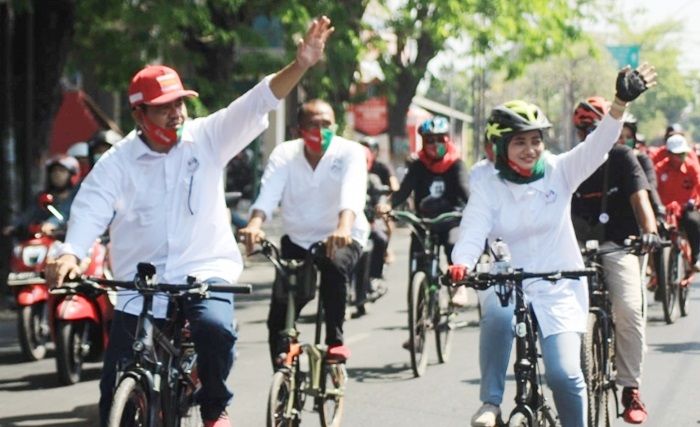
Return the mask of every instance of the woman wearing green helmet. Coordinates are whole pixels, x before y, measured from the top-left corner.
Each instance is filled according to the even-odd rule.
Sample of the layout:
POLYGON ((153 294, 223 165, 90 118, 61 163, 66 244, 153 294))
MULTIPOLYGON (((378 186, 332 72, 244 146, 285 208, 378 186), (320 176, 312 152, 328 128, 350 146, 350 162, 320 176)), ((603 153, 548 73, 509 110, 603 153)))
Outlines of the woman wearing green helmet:
MULTIPOLYGON (((494 145, 496 174, 486 176, 471 185, 471 196, 460 224, 460 236, 452 254, 454 265, 449 269, 453 280, 458 281, 472 268, 483 251, 485 239, 502 238, 510 247, 512 267, 534 272, 580 269, 584 266, 571 222, 570 209, 572 194, 580 184, 603 163, 607 153, 616 142, 622 126, 621 120, 627 104, 655 83, 656 74, 653 68, 645 64, 635 71, 625 68, 618 74, 616 99, 610 111, 583 143, 560 155, 553 155, 545 150, 544 131, 552 126, 538 106, 523 101, 513 101, 500 105, 493 110, 488 121, 486 135, 494 145)), ((525 293, 538 319, 547 383, 553 391, 554 400, 563 427, 582 427, 586 425, 586 387, 580 364, 581 335, 585 332, 588 307, 587 287, 578 281, 563 279, 554 284, 540 281, 525 284, 525 293)), ((472 426, 494 426, 500 414, 500 408, 513 338, 512 321, 514 309, 501 307, 495 294, 481 294, 482 316, 480 335, 480 366, 482 376, 480 398, 483 404, 472 419, 472 426)))

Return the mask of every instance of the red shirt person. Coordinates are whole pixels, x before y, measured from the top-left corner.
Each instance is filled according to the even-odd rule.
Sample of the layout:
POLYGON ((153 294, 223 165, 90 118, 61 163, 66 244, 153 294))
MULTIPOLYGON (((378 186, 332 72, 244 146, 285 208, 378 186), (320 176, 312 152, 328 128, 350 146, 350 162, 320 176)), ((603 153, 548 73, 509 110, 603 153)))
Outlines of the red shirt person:
POLYGON ((700 271, 700 262, 697 257, 700 252, 700 212, 693 208, 689 209, 684 206, 696 206, 700 200, 700 165, 695 157, 689 154, 692 149, 683 135, 672 135, 666 140, 666 145, 662 150, 666 153, 659 153, 658 160, 655 165, 658 181, 658 189, 662 202, 666 205, 667 211, 677 211, 680 215, 680 226, 685 232, 690 243, 694 268, 696 271, 700 271))
POLYGON ((696 159, 687 154, 692 150, 683 135, 673 135, 667 141, 665 146, 660 150, 667 152, 656 156, 658 160, 655 164, 660 196, 664 204, 668 205, 674 201, 683 207, 689 200, 700 201, 700 165, 696 159))

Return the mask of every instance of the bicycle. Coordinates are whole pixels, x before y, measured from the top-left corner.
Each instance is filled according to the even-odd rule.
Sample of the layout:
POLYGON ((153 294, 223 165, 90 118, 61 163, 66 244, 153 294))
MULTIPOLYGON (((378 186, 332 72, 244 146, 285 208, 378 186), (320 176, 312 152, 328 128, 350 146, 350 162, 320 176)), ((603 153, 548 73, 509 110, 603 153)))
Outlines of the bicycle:
POLYGON ((315 260, 323 256, 323 242, 316 242, 309 250, 310 256, 303 260, 289 259, 282 259, 278 248, 270 241, 263 239, 260 243, 261 249, 253 253, 262 253, 273 265, 279 278, 273 287, 274 297, 286 298, 287 304, 285 329, 281 332, 287 350, 283 361, 273 376, 268 398, 267 413, 267 427, 298 426, 301 422, 302 412, 305 406, 307 396, 313 398, 314 405, 313 409, 319 413, 320 424, 325 427, 339 427, 343 415, 345 387, 347 375, 344 361, 327 359, 327 347, 320 344, 323 313, 322 299, 318 297, 318 302, 315 323, 315 337, 313 343, 304 343, 299 340, 300 332, 296 329, 295 314, 296 301, 302 294, 312 298, 316 291, 317 277, 316 271, 312 267, 315 260), (301 358, 305 354, 308 361, 308 371, 303 371, 301 358))
MULTIPOLYGON (((597 274, 589 279, 589 312, 587 322, 587 329, 582 345, 582 368, 586 382, 588 397, 588 425, 592 427, 606 426, 610 427, 612 422, 610 414, 610 397, 614 395, 617 418, 620 416, 615 379, 616 371, 615 357, 616 343, 616 336, 610 294, 605 277, 602 261, 603 256, 619 252, 625 252, 635 254, 641 254, 641 241, 637 239, 626 239, 622 246, 600 249, 597 241, 588 241, 582 251, 587 267, 595 269, 597 274)), ((645 274, 647 254, 640 263, 641 269, 640 274, 645 274)), ((661 242, 661 248, 670 246, 670 242, 661 242)))
POLYGON ((189 276, 186 284, 156 283, 155 266, 147 263, 138 263, 136 276, 133 281, 118 281, 88 277, 75 282, 65 283, 63 287, 54 289, 54 293, 87 292, 105 292, 109 289, 118 288, 137 291, 143 298, 143 306, 138 318, 138 324, 133 345, 133 358, 125 363, 118 363, 114 396, 108 419, 109 427, 173 427, 201 425, 199 412, 195 400, 195 393, 201 386, 197 371, 197 356, 181 306, 184 298, 189 296, 208 297, 208 292, 251 293, 251 285, 230 285, 201 283, 189 276), (166 327, 162 330, 156 326, 152 311, 154 296, 158 293, 166 293, 171 301, 166 327))
MULTIPOLYGON (((690 245, 687 239, 681 231, 679 225, 682 209, 677 203, 673 202, 666 207, 666 218, 660 225, 659 230, 663 239, 671 241, 672 245, 659 252, 659 256, 655 258, 655 264, 657 283, 657 299, 661 301, 665 320, 667 324, 673 324, 680 316, 685 317, 689 314, 688 300, 691 284, 695 274, 694 270, 690 245)), ((687 205, 686 209, 691 208, 687 205)))
POLYGON ((445 363, 449 360, 452 344, 453 333, 458 325, 456 321, 457 308, 451 304, 449 292, 440 286, 439 279, 443 274, 440 264, 440 245, 435 236, 434 227, 461 218, 461 212, 446 212, 434 218, 420 218, 408 211, 392 211, 388 214, 393 220, 406 222, 423 249, 423 253, 411 257, 409 269, 409 282, 407 299, 408 309, 409 346, 411 366, 415 377, 421 377, 427 369, 429 345, 427 335, 429 330, 434 330, 437 354, 439 363, 445 363))
POLYGON ((516 349, 514 369, 516 384, 515 408, 510 413, 507 425, 511 427, 553 427, 558 426, 558 417, 555 411, 548 403, 543 393, 541 375, 538 362, 540 355, 537 348, 537 329, 536 322, 524 297, 523 282, 528 279, 537 279, 555 282, 564 278, 575 279, 596 274, 596 269, 586 269, 570 271, 560 271, 537 273, 532 273, 510 267, 509 262, 503 259, 501 254, 494 252, 496 256, 494 273, 483 272, 491 269, 491 264, 477 265, 477 272, 461 281, 452 283, 450 275, 443 275, 439 282, 446 286, 465 286, 478 290, 485 290, 492 286, 496 286, 496 292, 502 305, 507 306, 514 293, 515 299, 514 309, 515 319, 515 339, 516 349))

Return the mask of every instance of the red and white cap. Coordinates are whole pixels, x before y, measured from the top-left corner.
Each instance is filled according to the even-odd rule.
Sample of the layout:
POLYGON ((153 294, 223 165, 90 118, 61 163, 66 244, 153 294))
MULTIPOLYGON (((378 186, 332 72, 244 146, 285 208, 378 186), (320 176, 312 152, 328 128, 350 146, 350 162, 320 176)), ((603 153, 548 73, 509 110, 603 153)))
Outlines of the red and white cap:
POLYGON ((197 97, 198 93, 194 91, 184 89, 180 78, 178 74, 174 69, 161 65, 149 65, 142 69, 132 78, 128 91, 130 105, 133 107, 141 104, 152 105, 156 105, 168 103, 182 97, 197 97))

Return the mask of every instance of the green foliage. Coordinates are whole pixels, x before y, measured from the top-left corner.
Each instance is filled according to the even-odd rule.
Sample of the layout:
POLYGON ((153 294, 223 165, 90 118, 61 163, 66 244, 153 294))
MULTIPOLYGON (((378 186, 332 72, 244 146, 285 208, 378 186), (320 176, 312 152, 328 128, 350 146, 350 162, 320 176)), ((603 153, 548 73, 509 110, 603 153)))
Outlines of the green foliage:
POLYGON ((583 16, 582 7, 591 2, 587 0, 523 0, 519 1, 501 0, 404 0, 396 10, 392 10, 387 26, 396 37, 396 50, 385 54, 382 59, 382 68, 386 76, 385 91, 389 97, 393 134, 403 131, 405 119, 403 113, 408 106, 419 82, 425 75, 428 62, 445 47, 447 40, 451 38, 462 38, 471 42, 471 48, 466 54, 480 59, 491 70, 504 70, 509 78, 520 75, 527 64, 555 53, 564 51, 572 41, 583 39, 580 29, 580 22, 583 16))

